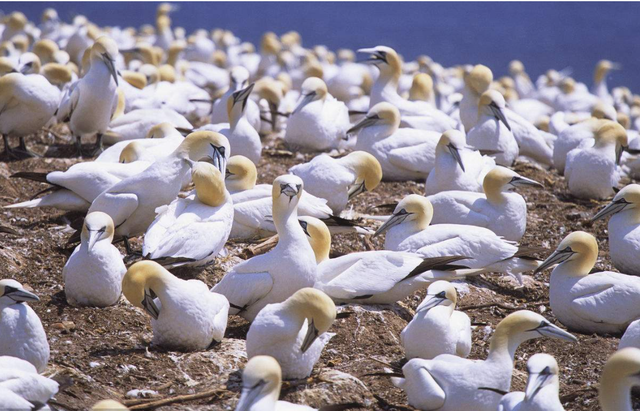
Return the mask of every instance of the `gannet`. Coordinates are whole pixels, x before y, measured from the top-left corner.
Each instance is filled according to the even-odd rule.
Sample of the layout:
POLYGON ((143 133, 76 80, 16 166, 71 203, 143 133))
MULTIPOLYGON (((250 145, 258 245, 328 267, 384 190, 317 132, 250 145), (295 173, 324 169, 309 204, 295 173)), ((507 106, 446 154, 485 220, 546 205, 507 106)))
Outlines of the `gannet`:
POLYGON ((511 392, 502 397, 498 406, 498 411, 565 411, 559 398, 559 390, 558 365, 554 357, 550 355, 542 353, 532 355, 527 362, 527 366, 528 378, 526 387, 524 392, 511 392))
POLYGON ((233 221, 233 203, 230 195, 225 188, 224 179, 219 170, 209 163, 197 162, 192 168, 192 179, 196 189, 186 197, 175 199, 171 204, 155 209, 158 214, 145 234, 142 253, 145 258, 154 260, 166 267, 186 266, 203 266, 211 262, 223 248, 229 236, 233 221))
POLYGON ((554 109, 557 111, 574 112, 591 112, 595 105, 600 101, 598 97, 589 92, 584 85, 578 84, 576 82, 573 78, 568 77, 561 80, 559 87, 560 91, 557 95, 553 103, 554 109))
POLYGON ((19 358, 7 355, 0 355, 0 369, 14 369, 19 370, 24 372, 37 374, 38 372, 34 365, 27 361, 19 358))
MULTIPOLYGON (((510 109, 505 107, 500 109, 509 126, 510 130, 518 145, 520 155, 529 157, 542 164, 548 166, 552 166, 553 144, 556 137, 537 129, 534 125, 510 109)), ((483 110, 479 109, 481 95, 488 91, 493 79, 493 74, 487 66, 477 65, 464 76, 463 98, 460 104, 460 116, 465 129, 468 133, 478 123, 483 110)), ((468 134, 467 139, 469 143, 473 144, 468 134)), ((495 99, 501 99, 496 94, 495 99)))
POLYGON ((457 294, 455 289, 448 281, 436 281, 429 286, 425 298, 416 310, 415 316, 403 330, 401 334, 401 339, 407 359, 419 358, 426 359, 431 359, 441 354, 451 354, 465 358, 469 355, 471 348, 471 323, 469 317, 464 313, 456 310, 457 294))
POLYGON ((424 180, 435 165, 435 148, 440 137, 441 133, 430 131, 418 130, 406 128, 399 128, 400 122, 400 114, 397 108, 389 103, 384 102, 376 105, 370 109, 365 118, 349 130, 349 134, 359 131, 354 149, 370 153, 378 160, 382 168, 384 180, 412 180, 417 179, 424 180))
POLYGON ((567 155, 570 151, 579 146, 580 146, 583 141, 594 139, 595 132, 603 125, 603 120, 593 117, 588 120, 571 125, 562 130, 558 137, 556 144, 554 146, 553 156, 554 166, 557 170, 559 174, 563 175, 565 170, 567 155))
POLYGON ((579 146, 568 153, 564 173, 570 193, 575 197, 589 199, 604 199, 614 194, 613 187, 617 187, 622 172, 619 166, 621 154, 628 144, 626 131, 619 123, 611 121, 605 121, 597 130, 594 135, 595 141, 592 146, 583 147, 579 146))
POLYGON ((470 268, 482 268, 494 272, 503 272, 513 276, 522 284, 521 273, 536 269, 540 262, 531 257, 529 248, 519 248, 516 243, 506 240, 487 228, 472 225, 452 224, 440 224, 430 225, 434 215, 434 209, 429 199, 419 195, 412 194, 404 198, 396 207, 391 217, 376 231, 376 236, 388 230, 385 241, 385 249, 399 251, 416 253, 424 258, 432 258, 448 256, 466 256, 455 263, 470 268))
POLYGON ((638 382, 638 373, 640 373, 640 349, 630 347, 618 351, 610 356, 603 368, 600 380, 599 393, 599 401, 602 411, 630 411, 634 410, 631 392, 633 387, 640 385, 638 382))
POLYGON ((10 410, 22 410, 49 409, 47 402, 58 392, 59 388, 58 382, 46 377, 33 373, 9 368, 11 369, 0 369, 0 408, 10 410), (21 399, 29 404, 25 409, 24 404, 17 399, 21 399))
POLYGON ((180 280, 154 261, 140 261, 130 267, 123 278, 122 285, 123 295, 135 306, 142 309, 152 317, 151 322, 154 336, 153 343, 170 349, 190 351, 205 350, 214 342, 220 342, 226 330, 229 306, 227 299, 222 295, 210 292, 205 284, 198 280, 180 280))
POLYGON ((89 213, 85 218, 81 236, 81 244, 77 246, 63 268, 63 277, 67 302, 73 306, 89 306, 104 307, 113 305, 117 303, 121 294, 122 279, 126 271, 120 252, 112 243, 115 229, 111 217, 101 212, 89 213))
POLYGON ((456 130, 449 130, 442 134, 435 149, 435 166, 428 176, 425 185, 425 195, 435 194, 444 191, 450 191, 454 190, 463 191, 482 192, 482 184, 486 175, 496 164, 493 158, 482 155, 478 151, 468 148, 464 133, 456 130))
POLYGON ((225 172, 227 159, 230 151, 228 140, 221 134, 205 131, 198 131, 188 135, 176 150, 166 157, 155 162, 142 172, 121 181, 99 195, 92 203, 89 212, 102 211, 110 215, 114 221, 116 238, 123 237, 129 254, 128 238, 144 233, 155 218, 155 211, 157 207, 169 204, 178 196, 185 174, 189 173, 192 163, 206 157, 212 158, 214 164, 221 172, 225 172))
POLYGON ((114 120, 109 124, 109 128, 104 137, 105 144, 115 144, 123 140, 142 139, 146 137, 152 128, 162 122, 166 122, 178 129, 189 130, 193 129, 192 124, 183 116, 171 108, 165 107, 161 108, 139 109, 130 111, 114 120))
POLYGON ((596 96, 602 101, 608 104, 613 104, 613 98, 609 92, 607 85, 606 78, 610 70, 617 70, 621 68, 619 64, 606 60, 602 60, 597 63, 596 68, 594 74, 594 83, 592 93, 596 96))
POLYGON ((424 288, 437 279, 453 280, 461 279, 468 275, 477 273, 482 270, 464 270, 458 265, 448 264, 463 258, 458 256, 449 256, 434 258, 425 258, 413 253, 382 250, 350 253, 330 260, 331 237, 328 227, 321 221, 312 217, 299 217, 300 223, 313 249, 318 264, 316 281, 314 287, 324 292, 337 302, 363 304, 392 304, 405 298, 424 288))
POLYGON ((467 137, 468 143, 473 147, 480 150, 484 149, 497 150, 497 152, 494 156, 497 164, 505 166, 511 166, 519 154, 519 147, 511 131, 511 128, 504 114, 505 102, 503 97, 498 91, 492 90, 488 90, 481 95, 478 106, 478 120, 474 126, 469 130, 467 137))
POLYGON ((484 193, 479 193, 464 191, 446 191, 427 197, 435 209, 432 224, 456 224, 473 225, 488 228, 498 235, 510 241, 519 241, 525 233, 527 210, 525 201, 521 194, 509 191, 520 186, 544 187, 540 183, 522 176, 513 171, 501 166, 495 166, 485 177, 483 184, 484 193))
POLYGON ((326 85, 322 79, 315 77, 305 79, 301 89, 301 99, 289 118, 287 122, 287 127, 284 139, 286 143, 292 146, 310 150, 325 150, 335 148, 345 139, 350 126, 348 109, 344 103, 336 99, 328 93, 326 85))
POLYGON ((625 331, 619 342, 618 350, 628 347, 640 348, 640 319, 632 321, 625 331))
POLYGON ((535 87, 526 71, 524 66, 522 62, 518 60, 514 60, 509 63, 509 72, 514 81, 515 88, 520 98, 525 99, 532 97, 535 92, 535 87))
POLYGON ((512 313, 499 323, 491 339, 488 357, 485 361, 464 359, 454 355, 442 354, 431 360, 411 359, 402 369, 405 378, 393 379, 394 384, 405 391, 410 405, 423 410, 456 411, 464 410, 495 411, 501 398, 494 390, 509 391, 512 375, 515 351, 522 342, 535 338, 546 337, 557 338, 574 342, 578 341, 574 336, 552 324, 539 314, 524 310, 512 313))
MULTIPOLYGON (((239 66, 234 66, 229 72, 230 87, 219 99, 214 102, 211 117, 211 124, 225 123, 229 123, 228 104, 228 100, 232 98, 232 94, 245 88, 249 85, 249 80, 250 76, 249 72, 245 67, 239 66)), ((245 115, 248 121, 255 130, 260 130, 261 126, 260 111, 256 102, 250 99, 246 101, 245 115)))
POLYGON ((336 310, 334 302, 324 292, 311 288, 304 288, 299 290, 283 302, 270 304, 264 307, 252 322, 246 337, 247 356, 250 360, 254 356, 268 355, 276 359, 282 368, 282 376, 286 379, 297 379, 309 377, 314 365, 318 360, 325 346, 335 334, 327 332, 336 317, 336 310))
MULTIPOLYGON (((152 127, 148 132, 145 139, 140 139, 134 140, 139 147, 144 149, 138 159, 144 161, 148 161, 152 162, 156 160, 164 157, 174 151, 184 140, 184 136, 169 122, 162 122, 152 127)), ((120 162, 121 153, 133 140, 125 140, 119 142, 104 150, 94 161, 97 162, 120 162)))
POLYGON ((60 101, 60 91, 43 76, 38 74, 25 75, 20 73, 11 73, 0 77, 0 133, 4 140, 4 153, 8 156, 14 158, 34 156, 26 147, 24 137, 38 131, 47 124, 54 114, 60 101), (9 141, 10 136, 19 137, 20 143, 17 149, 10 148, 9 141))
POLYGON ((88 209, 92 201, 103 192, 124 179, 136 175, 149 167, 150 163, 146 161, 135 161, 130 163, 83 162, 74 164, 67 171, 56 171, 48 173, 28 172, 21 172, 13 174, 13 178, 23 178, 48 184, 52 186, 40 193, 52 191, 43 197, 7 206, 5 208, 55 207, 63 210, 76 211, 84 211, 88 209))
POLYGON ((254 87, 254 82, 247 87, 233 93, 227 101, 228 118, 230 122, 228 127, 221 128, 219 132, 227 137, 231 146, 231 150, 234 155, 242 155, 248 158, 256 164, 260 161, 262 150, 262 145, 258 131, 249 123, 246 110, 250 95, 254 87))
MULTIPOLYGON (((230 159, 227 170, 226 185, 231 194, 234 205, 234 224, 229 238, 236 239, 248 239, 276 233, 276 227, 270 219, 265 217, 271 215, 272 207, 272 184, 262 184, 256 185, 257 175, 256 165, 244 156, 234 156, 230 159)), ((351 224, 348 220, 341 219, 332 215, 332 211, 327 205, 327 200, 305 192, 300 201, 298 207, 298 214, 313 216, 324 220, 333 222, 332 229, 334 233, 354 231, 364 233, 369 232, 351 224)))
POLYGON ((358 52, 371 54, 366 63, 373 64, 379 69, 380 73, 375 81, 371 90, 370 109, 379 103, 384 102, 390 103, 398 108, 399 112, 403 118, 419 117, 413 121, 417 121, 425 129, 430 131, 443 132, 450 129, 456 129, 456 122, 444 113, 436 109, 428 103, 423 101, 410 101, 405 99, 398 94, 398 85, 401 77, 402 69, 402 63, 398 55, 392 48, 384 46, 377 46, 373 48, 358 49, 358 52), (421 117, 428 117, 424 119, 421 117))
POLYGON ((551 275, 549 289, 549 297, 551 308, 557 319, 568 328, 580 332, 589 334, 593 333, 608 334, 623 332, 632 321, 640 317, 640 277, 607 271, 591 273, 598 256, 598 248, 596 240, 592 235, 582 231, 576 231, 565 237, 555 250, 535 271, 538 272, 557 264, 551 275))
POLYGON ((346 208, 348 201, 357 195, 366 191, 371 191, 378 186, 382 178, 382 169, 377 159, 369 153, 362 151, 356 151, 340 158, 334 158, 326 154, 320 154, 307 163, 297 165, 290 168, 289 172, 299 177, 304 181, 306 192, 327 200, 327 204, 332 210, 334 214, 338 215, 346 208))
POLYGON ((640 218, 638 206, 640 203, 640 185, 636 184, 629 184, 617 193, 609 204, 597 213, 592 219, 592 221, 611 216, 608 225, 609 251, 611 260, 616 269, 624 273, 632 275, 640 275, 640 265, 635 256, 638 254, 640 241, 640 218))
POLYGON ((256 256, 233 267, 211 291, 227 296, 232 308, 230 313, 240 315, 251 322, 266 304, 282 302, 299 289, 312 286, 315 282, 317 265, 313 251, 302 228, 297 220, 298 216, 297 207, 303 192, 303 182, 299 177, 292 175, 284 175, 275 179, 272 188, 272 199, 273 203, 272 216, 279 237, 277 246, 266 254, 256 256))
POLYGON ((99 37, 91 48, 91 65, 88 71, 61 101, 57 114, 58 119, 63 120, 69 119, 69 125, 72 133, 76 138, 77 153, 81 156, 81 136, 97 134, 95 153, 102 150, 102 134, 106 132, 118 102, 116 89, 118 86, 118 82, 115 65, 115 60, 118 55, 118 48, 115 42, 106 36, 99 37))
POLYGON ((45 332, 39 317, 25 302, 39 301, 39 297, 23 288, 21 284, 14 280, 5 279, 0 281, 0 328, 2 332, 0 336, 0 355, 7 355, 16 357, 27 361, 34 365, 39 372, 44 372, 48 361, 50 352, 45 332))

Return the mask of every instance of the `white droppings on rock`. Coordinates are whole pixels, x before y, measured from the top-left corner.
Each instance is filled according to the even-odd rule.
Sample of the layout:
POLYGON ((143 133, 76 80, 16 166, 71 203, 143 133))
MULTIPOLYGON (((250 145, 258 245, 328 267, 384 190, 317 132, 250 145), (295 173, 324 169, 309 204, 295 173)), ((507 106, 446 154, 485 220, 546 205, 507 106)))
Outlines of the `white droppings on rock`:
POLYGON ((95 368, 101 366, 102 364, 98 362, 90 362, 89 365, 91 368, 95 368))
POLYGON ((128 391, 125 395, 125 397, 130 398, 149 398, 158 396, 160 394, 156 391, 152 390, 138 389, 128 391))

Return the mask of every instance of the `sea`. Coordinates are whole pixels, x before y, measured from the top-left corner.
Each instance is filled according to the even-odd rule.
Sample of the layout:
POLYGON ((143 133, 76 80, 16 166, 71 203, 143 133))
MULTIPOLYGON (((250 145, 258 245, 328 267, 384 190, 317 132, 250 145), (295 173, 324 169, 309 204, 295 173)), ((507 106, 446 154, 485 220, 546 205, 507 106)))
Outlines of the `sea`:
MULTIPOLYGON (((445 66, 482 63, 492 68, 496 77, 506 74, 509 61, 520 59, 533 79, 549 69, 571 69, 574 78, 591 86, 595 64, 602 58, 621 64, 622 69, 611 73, 607 81, 610 86, 624 85, 640 94, 640 3, 594 2, 316 2, 179 2, 179 10, 172 14, 173 24, 189 30, 221 28, 230 30, 243 40, 257 44, 265 30, 281 34, 293 29, 300 33, 305 47, 321 44, 333 49, 344 48, 354 49, 382 45, 393 47, 407 60, 425 54, 445 66)), ((20 9, 31 21, 39 21, 42 10, 48 7, 55 7, 63 20, 68 21, 81 13, 100 26, 138 26, 153 22, 158 2, 114 2, 1 2, 0 9, 6 13, 20 9)))

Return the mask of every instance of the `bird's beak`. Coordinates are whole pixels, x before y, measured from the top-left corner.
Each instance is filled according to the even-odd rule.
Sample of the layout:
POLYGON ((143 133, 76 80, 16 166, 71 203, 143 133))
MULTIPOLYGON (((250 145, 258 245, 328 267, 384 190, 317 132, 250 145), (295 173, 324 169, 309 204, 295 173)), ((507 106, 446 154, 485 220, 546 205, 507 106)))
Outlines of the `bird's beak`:
POLYGON ((256 399, 261 392, 266 383, 264 380, 260 380, 257 384, 252 387, 243 387, 240 398, 236 406, 235 411, 246 411, 250 410, 256 399))
POLYGON ((621 160, 621 157, 624 151, 628 150, 628 147, 621 145, 617 145, 616 148, 616 164, 619 165, 621 160))
POLYGON ((362 129, 375 125, 381 119, 377 116, 375 116, 369 117, 367 116, 357 124, 352 127, 347 131, 347 135, 352 134, 362 129))
POLYGON ((105 228, 101 228, 100 230, 88 230, 89 235, 88 244, 88 250, 91 251, 96 242, 100 239, 102 235, 105 231, 105 228))
POLYGON ((308 94, 304 95, 302 99, 295 109, 294 110, 292 114, 294 115, 298 112, 305 106, 311 102, 313 101, 317 94, 314 90, 308 94))
POLYGON ((399 213, 393 213, 390 217, 383 225, 379 227, 373 235, 374 237, 383 233, 387 231, 393 227, 403 222, 410 214, 410 213, 405 212, 401 214, 399 213))
POLYGON ((450 143, 447 146, 447 147, 453 157, 460 166, 463 172, 465 172, 465 168, 462 161, 459 151, 456 146, 450 143))
POLYGON ((419 308, 416 312, 416 313, 430 310, 430 309, 440 305, 444 303, 448 299, 445 297, 440 297, 436 295, 433 295, 425 305, 419 308))
POLYGON ((530 374, 527 383, 525 390, 525 402, 531 401, 540 390, 544 387, 546 383, 552 376, 552 374, 548 372, 543 372, 536 374, 530 374))
POLYGON ((105 63, 107 67, 115 82, 116 86, 118 86, 119 85, 115 66, 114 61, 108 54, 104 53, 103 52, 102 56, 105 63))
POLYGON ((575 252, 569 248, 562 250, 557 250, 555 251, 535 269, 534 274, 542 271, 556 264, 562 263, 569 259, 575 252))
POLYGON ((573 335, 562 329, 550 323, 545 323, 547 324, 542 324, 538 327, 533 330, 536 331, 542 335, 547 337, 566 340, 572 342, 577 342, 577 338, 573 335))
POLYGON ((619 63, 611 63, 610 68, 612 70, 620 70, 622 69, 622 65, 619 63))
POLYGON ((298 194, 301 187, 299 185, 285 184, 281 184, 281 194, 283 194, 291 198, 292 198, 298 194))
POLYGON ((234 93, 234 105, 240 103, 242 104, 242 109, 244 110, 247 101, 254 87, 255 83, 252 83, 247 87, 239 91, 234 93))
POLYGON ((227 161, 225 155, 226 150, 224 146, 216 146, 212 144, 211 145, 213 148, 213 155, 211 158, 213 165, 222 173, 226 174, 226 165, 227 161))
POLYGON ((312 319, 309 323, 307 332, 300 348, 301 352, 304 353, 308 350, 313 343, 319 336, 319 330, 315 326, 312 319))
POLYGON ((531 186, 539 188, 544 188, 544 186, 540 183, 534 180, 526 178, 527 177, 518 176, 514 176, 510 182, 509 184, 515 187, 522 186, 531 186))
POLYGON ((606 206, 601 210, 594 216, 593 216, 591 220, 592 222, 610 215, 613 215, 624 210, 628 206, 632 204, 628 202, 623 198, 612 202, 606 206))
POLYGON ((348 199, 350 200, 354 197, 366 191, 365 183, 364 180, 360 183, 357 183, 357 182, 351 185, 348 190, 348 199))
POLYGON ((155 297, 149 292, 145 290, 145 295, 142 304, 145 310, 153 319, 157 320, 159 315, 159 310, 154 301, 153 301, 155 297))
POLYGON ((18 303, 23 302, 34 302, 40 300, 38 296, 22 288, 5 287, 5 292, 3 296, 9 297, 9 298, 18 303))
POLYGON ((387 63, 387 61, 384 55, 379 51, 374 48, 363 48, 356 51, 359 53, 366 53, 370 55, 368 59, 361 61, 361 63, 370 64, 377 64, 381 62, 387 63))
POLYGON ((225 178, 225 179, 230 178, 228 177, 235 175, 227 169, 226 171, 225 178))
POLYGON ((511 132, 511 128, 501 108, 496 105, 497 104, 491 103, 489 106, 492 112, 496 119, 503 122, 503 123, 507 128, 511 132))

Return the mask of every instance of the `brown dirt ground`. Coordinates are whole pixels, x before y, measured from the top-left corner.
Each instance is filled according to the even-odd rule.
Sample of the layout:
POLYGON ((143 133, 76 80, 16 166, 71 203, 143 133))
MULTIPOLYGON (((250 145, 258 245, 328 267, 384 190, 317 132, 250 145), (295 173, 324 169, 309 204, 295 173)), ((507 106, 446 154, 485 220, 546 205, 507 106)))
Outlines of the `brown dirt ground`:
MULTIPOLYGON (((31 305, 41 318, 51 344, 51 357, 46 375, 70 376, 74 384, 57 394, 54 403, 60 409, 75 410, 86 409, 100 399, 113 398, 132 406, 153 408, 153 401, 202 392, 201 398, 166 405, 161 409, 233 409, 239 395, 241 369, 246 361, 243 346, 249 323, 237 317, 231 317, 224 342, 204 352, 192 353, 169 352, 150 345, 152 334, 149 318, 122 299, 116 306, 104 309, 71 307, 65 302, 61 272, 71 249, 64 246, 69 232, 65 225, 75 217, 52 209, 4 209, 0 215, 0 224, 14 228, 19 234, 0 233, 0 263, 4 278, 13 278, 33 288, 42 300, 31 305), (150 399, 132 399, 124 396, 133 389, 156 391, 150 399)), ((396 365, 404 363, 399 335, 424 295, 424 290, 394 306, 345 306, 339 310, 352 314, 336 321, 331 331, 337 333, 327 347, 309 380, 287 383, 283 386, 282 399, 314 406, 357 401, 371 409, 392 410, 409 409, 404 393, 393 386, 388 378, 368 375, 382 371, 383 366, 371 358, 396 365)), ((522 190, 529 204, 528 229, 522 244, 554 248, 567 233, 576 230, 588 230, 596 235, 601 248, 598 268, 610 269, 606 225, 602 221, 590 226, 586 221, 604 202, 577 201, 568 194, 563 177, 524 163, 517 163, 516 171, 544 183, 545 190, 522 190)), ((579 342, 571 345, 557 340, 541 339, 525 343, 517 350, 512 390, 522 390, 526 381, 526 361, 533 353, 544 352, 554 355, 560 365, 561 393, 566 410, 598 410, 596 386, 604 363, 617 347, 619 336, 578 335, 579 342)), ((488 327, 494 328, 500 320, 516 308, 533 310, 556 322, 548 303, 548 272, 527 278, 523 288, 516 288, 513 280, 493 275, 470 280, 471 292, 459 298, 459 307, 469 314, 474 324, 472 358, 485 358, 488 348, 488 327)), ((65 169, 79 159, 68 158, 72 151, 65 144, 66 128, 56 128, 57 138, 43 133, 29 141, 35 151, 48 154, 43 158, 0 163, 0 204, 4 205, 27 199, 43 188, 42 184, 8 178, 11 174, 21 170, 46 171, 65 169)), ((314 155, 293 155, 270 138, 260 165, 260 182, 269 182, 295 164, 310 160, 314 155)), ((360 195, 354 203, 354 210, 364 213, 370 205, 394 202, 411 193, 423 193, 423 183, 384 183, 373 192, 360 195)), ((232 244, 229 255, 196 276, 210 286, 220 280, 226 269, 236 263, 248 244, 232 244)), ((369 247, 382 248, 382 240, 374 237, 368 245, 362 236, 347 234, 334 238, 333 255, 365 250, 369 247)))

